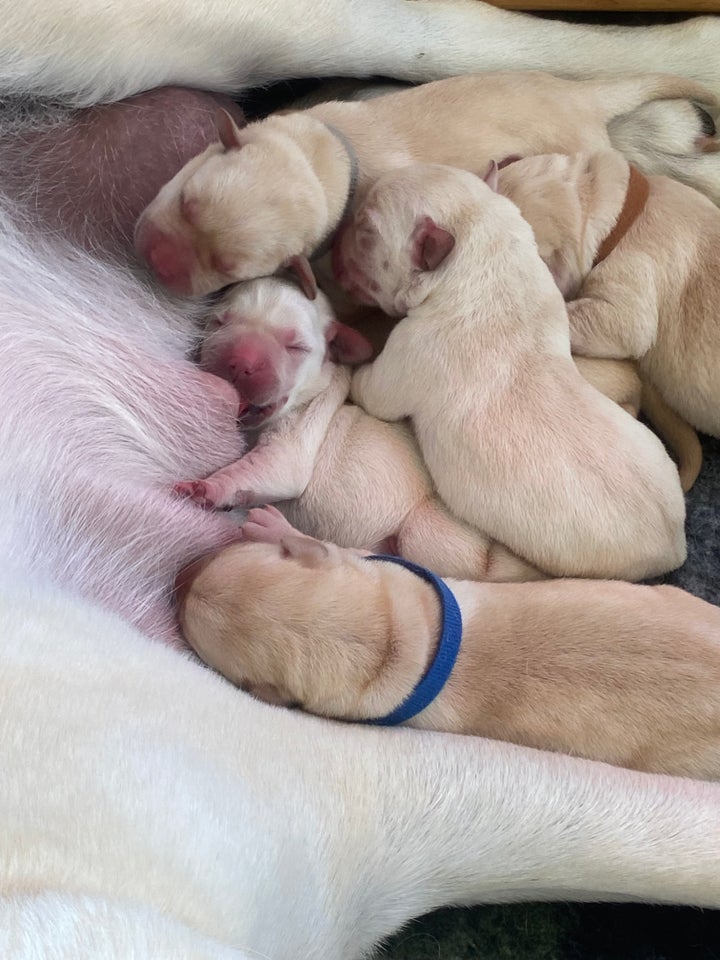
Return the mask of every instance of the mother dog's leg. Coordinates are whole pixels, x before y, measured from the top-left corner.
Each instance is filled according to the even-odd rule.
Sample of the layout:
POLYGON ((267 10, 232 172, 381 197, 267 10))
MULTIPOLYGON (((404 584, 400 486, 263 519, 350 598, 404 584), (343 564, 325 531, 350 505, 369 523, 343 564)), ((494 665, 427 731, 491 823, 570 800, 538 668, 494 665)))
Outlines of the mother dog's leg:
POLYGON ((499 69, 544 69, 567 75, 589 76, 601 73, 669 71, 698 79, 720 92, 720 21, 709 16, 683 24, 642 29, 590 27, 543 20, 498 10, 477 0, 266 0, 202 0, 107 0, 33 0, 20 4, 6 0, 0 5, 3 27, 0 43, 0 92, 65 99, 78 105, 118 99, 141 90, 170 83, 229 90, 284 77, 383 74, 417 82, 469 71, 499 69))
MULTIPOLYGON (((358 960, 378 941, 414 916, 441 905, 531 899, 635 899, 720 906, 720 786, 647 775, 484 740, 410 731, 377 730, 324 721, 255 702, 203 667, 158 644, 149 643, 121 621, 55 590, 30 588, 9 571, 0 596, 0 765, 8 772, 0 788, 3 828, 0 832, 0 934, 36 945, 52 910, 28 899, 43 893, 64 903, 63 923, 53 927, 53 956, 78 960, 120 960, 130 954, 96 938, 71 940, 75 951, 58 948, 81 927, 89 905, 114 923, 126 913, 138 945, 145 934, 184 931, 189 947, 176 957, 221 958, 202 939, 274 960, 358 960)), ((26 954, 1 951, 7 960, 25 960, 26 954)))

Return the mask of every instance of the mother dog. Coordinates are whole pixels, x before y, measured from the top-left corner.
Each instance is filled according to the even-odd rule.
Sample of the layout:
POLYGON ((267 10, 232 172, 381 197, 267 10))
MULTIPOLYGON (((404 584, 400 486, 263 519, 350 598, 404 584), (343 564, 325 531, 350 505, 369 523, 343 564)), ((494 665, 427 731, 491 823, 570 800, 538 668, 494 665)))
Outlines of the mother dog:
MULTIPOLYGON (((127 276, 57 241, 40 239, 21 212, 10 210, 2 220, 0 250, 0 344, 5 372, 1 391, 0 738, 2 761, 0 860, 0 951, 5 958, 249 958, 353 960, 410 918, 442 904, 541 898, 632 898, 720 907, 720 790, 712 785, 648 776, 487 741, 417 733, 362 730, 281 712, 253 701, 173 649, 151 640, 173 634, 167 615, 171 573, 191 555, 226 541, 233 533, 221 520, 167 500, 160 491, 172 478, 238 455, 232 432, 232 397, 196 377, 183 359, 189 321, 127 276), (209 434, 204 451, 197 430, 206 424, 209 434)), ((111 2, 2 1, 0 88, 4 94, 90 105, 170 82, 227 91, 282 76, 383 73, 420 81, 471 69, 548 68, 567 74, 667 69, 699 79, 720 93, 720 23, 710 18, 636 32, 592 30, 502 13, 480 3, 396 0, 326 0, 310 3, 176 0, 111 2)), ((624 135, 681 169, 704 120, 683 101, 643 108, 624 135), (665 157, 650 133, 662 128, 665 157)), ((720 172, 717 154, 694 155, 695 176, 717 189, 720 172)))

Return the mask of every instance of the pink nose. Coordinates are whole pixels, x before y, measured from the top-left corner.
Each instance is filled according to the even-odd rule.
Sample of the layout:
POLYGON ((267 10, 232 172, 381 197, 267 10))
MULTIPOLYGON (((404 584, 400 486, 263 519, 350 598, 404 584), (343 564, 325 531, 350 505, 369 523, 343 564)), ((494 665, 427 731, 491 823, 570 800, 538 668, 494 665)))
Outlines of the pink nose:
POLYGON ((266 350, 252 344, 244 344, 234 348, 229 358, 228 366, 233 376, 242 378, 252 376, 258 373, 268 366, 269 360, 266 350))
POLYGON ((141 222, 136 233, 135 242, 136 251, 148 264, 160 283, 174 293, 187 296, 192 294, 192 271, 196 261, 192 248, 188 242, 181 238, 169 236, 148 222, 141 222))

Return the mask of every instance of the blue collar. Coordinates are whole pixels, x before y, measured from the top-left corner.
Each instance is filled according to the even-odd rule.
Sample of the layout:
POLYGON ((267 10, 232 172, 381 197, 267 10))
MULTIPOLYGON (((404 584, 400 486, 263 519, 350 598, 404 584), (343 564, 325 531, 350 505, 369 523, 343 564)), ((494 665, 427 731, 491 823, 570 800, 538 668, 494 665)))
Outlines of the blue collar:
POLYGON ((442 691, 454 667, 460 648, 463 627, 461 611, 454 595, 442 579, 427 569, 400 557, 388 555, 372 555, 364 559, 370 560, 390 562, 403 566, 431 584, 435 589, 441 602, 441 633, 436 653, 426 672, 405 700, 396 708, 384 717, 359 721, 367 724, 389 726, 399 725, 409 720, 428 707, 442 691))

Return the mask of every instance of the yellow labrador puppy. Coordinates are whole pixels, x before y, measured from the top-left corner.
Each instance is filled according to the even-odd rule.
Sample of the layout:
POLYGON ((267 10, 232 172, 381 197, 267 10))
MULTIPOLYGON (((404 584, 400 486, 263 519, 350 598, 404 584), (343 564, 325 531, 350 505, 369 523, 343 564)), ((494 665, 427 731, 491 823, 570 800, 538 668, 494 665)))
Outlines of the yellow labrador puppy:
POLYGON ((692 188, 663 176, 645 177, 615 150, 591 154, 533 156, 511 164, 501 171, 499 189, 515 203, 533 228, 541 253, 568 300, 572 351, 591 356, 636 359, 642 373, 681 416, 702 431, 720 437, 720 228, 720 211, 710 200, 692 188))
MULTIPOLYGON (((493 73, 448 78, 365 102, 330 102, 302 111, 273 116, 239 130, 227 113, 220 116, 219 141, 185 165, 148 206, 137 223, 135 247, 162 283, 177 294, 197 296, 219 289, 231 282, 275 273, 284 264, 291 266, 310 284, 308 261, 326 251, 333 233, 367 186, 385 171, 417 161, 444 163, 470 169, 481 169, 492 157, 553 151, 569 152, 610 147, 608 123, 644 105, 670 98, 692 97, 712 105, 716 98, 695 82, 658 74, 639 78, 578 82, 539 73, 493 73)), ((715 138, 699 136, 696 147, 700 153, 715 146, 715 138)))
POLYGON ((566 306, 550 272, 540 258, 532 232, 514 205, 473 174, 439 165, 418 164, 381 177, 339 237, 334 248, 336 274, 346 288, 400 320, 378 358, 355 373, 350 395, 372 415, 389 420, 411 419, 423 457, 439 493, 451 511, 552 575, 640 579, 674 568, 685 560, 684 502, 676 470, 658 438, 585 382, 571 360, 566 306))
POLYGON ((445 583, 425 569, 395 558, 367 555, 300 535, 273 507, 252 510, 243 531, 247 539, 261 542, 236 544, 200 560, 179 575, 177 595, 184 636, 203 659, 241 687, 270 702, 297 706, 323 716, 479 735, 572 754, 637 769, 711 779, 720 778, 720 609, 676 588, 568 580, 523 584, 485 584, 455 580, 445 583))

